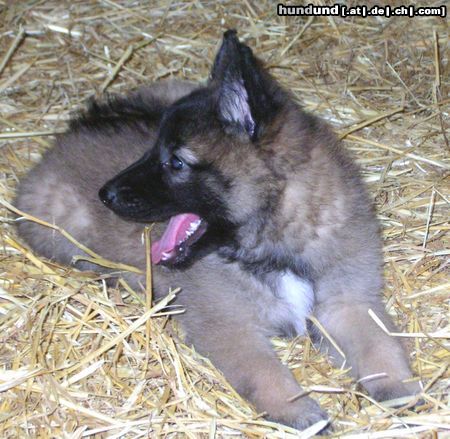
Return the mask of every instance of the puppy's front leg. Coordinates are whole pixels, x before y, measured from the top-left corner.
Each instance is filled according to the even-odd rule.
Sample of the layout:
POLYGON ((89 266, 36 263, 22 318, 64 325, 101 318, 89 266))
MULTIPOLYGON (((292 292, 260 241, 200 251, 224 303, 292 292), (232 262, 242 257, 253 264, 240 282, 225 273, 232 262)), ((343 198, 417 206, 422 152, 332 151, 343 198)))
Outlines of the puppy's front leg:
MULTIPOLYGON (((362 380, 362 384, 375 399, 382 401, 418 393, 421 389, 417 383, 407 383, 403 381, 412 377, 407 356, 399 339, 387 335, 367 313, 371 308, 389 329, 395 329, 385 311, 377 290, 377 282, 370 283, 365 287, 354 285, 350 277, 341 271, 339 275, 322 278, 317 284, 315 314, 320 322, 342 350, 346 356, 346 364, 352 368, 351 372, 358 380, 371 375, 382 374, 379 378, 362 380)), ((342 363, 343 359, 336 351, 331 344, 324 340, 336 361, 342 363)))
POLYGON ((265 412, 268 419, 302 429, 322 419, 326 419, 326 415, 315 401, 308 397, 301 397, 289 403, 289 399, 301 393, 302 390, 287 367, 281 364, 274 352, 268 340, 254 322, 236 319, 237 314, 242 315, 242 308, 225 310, 213 318, 203 311, 195 310, 190 307, 183 318, 182 322, 187 334, 187 340, 192 342, 197 350, 208 357, 223 373, 232 386, 244 397, 254 404, 258 412, 265 412))

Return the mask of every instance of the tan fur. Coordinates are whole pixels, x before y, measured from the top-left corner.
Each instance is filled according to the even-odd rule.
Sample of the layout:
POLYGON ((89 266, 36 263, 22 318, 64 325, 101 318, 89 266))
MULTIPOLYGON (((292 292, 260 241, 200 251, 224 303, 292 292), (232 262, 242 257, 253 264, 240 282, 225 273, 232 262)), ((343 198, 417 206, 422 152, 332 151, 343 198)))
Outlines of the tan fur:
MULTIPOLYGON (((417 391, 416 387, 400 382, 411 375, 403 348, 398 341, 385 335, 367 315, 370 307, 390 326, 379 297, 382 286, 380 243, 377 224, 354 165, 337 144, 336 139, 326 126, 318 121, 319 129, 299 124, 296 110, 288 106, 267 132, 258 155, 250 145, 232 149, 229 138, 211 138, 200 133, 185 146, 184 153, 195 159, 212 160, 235 183, 227 199, 233 220, 245 225, 239 230, 239 257, 260 260, 273 256, 289 254, 293 260, 298 257, 312 265, 314 272, 315 315, 344 351, 356 379, 375 373, 387 373, 387 378, 367 382, 364 387, 377 398, 395 397, 417 391), (269 221, 261 222, 254 214, 261 200, 268 196, 276 200, 269 221), (300 140, 306 145, 301 154, 295 146, 300 140)), ((280 328, 293 324, 287 310, 289 305, 273 286, 279 280, 270 278, 262 283, 235 262, 227 263, 214 252, 182 272, 155 266, 155 290, 158 295, 165 294, 169 287, 183 287, 176 301, 187 309, 178 318, 186 331, 188 343, 193 343, 198 351, 208 356, 238 391, 254 403, 258 411, 265 411, 270 419, 301 428, 327 416, 310 397, 287 401, 302 390, 288 369, 278 361, 270 345, 269 336, 280 333, 280 328)), ((140 129, 123 122, 119 131, 112 131, 107 126, 97 131, 87 127, 72 130, 59 138, 55 148, 47 153, 40 164, 22 181, 16 203, 20 209, 64 228, 93 250, 107 258, 145 268, 145 256, 141 241, 142 225, 120 219, 98 201, 97 193, 102 184, 138 158, 154 141, 157 126, 151 124, 140 129)), ((59 236, 33 223, 19 222, 19 233, 39 254, 67 263, 80 251, 59 236)), ((154 98, 166 104, 191 90, 193 85, 157 85, 138 91, 151 103, 154 98)), ((128 278, 136 288, 143 278, 128 273, 128 278)), ((339 361, 339 355, 324 341, 325 345, 339 361)), ((163 229, 156 227, 156 236, 163 229)))

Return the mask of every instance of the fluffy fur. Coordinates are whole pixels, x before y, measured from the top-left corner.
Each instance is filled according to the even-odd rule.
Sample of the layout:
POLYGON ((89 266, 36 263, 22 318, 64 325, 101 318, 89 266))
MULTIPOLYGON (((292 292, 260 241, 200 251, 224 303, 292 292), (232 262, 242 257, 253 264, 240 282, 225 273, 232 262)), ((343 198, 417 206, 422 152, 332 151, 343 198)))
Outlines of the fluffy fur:
MULTIPOLYGON (((388 326, 392 326, 379 297, 383 287, 381 243, 375 215, 359 175, 359 171, 325 123, 303 111, 287 92, 267 73, 248 47, 239 42, 234 31, 226 32, 207 85, 200 86, 184 83, 157 84, 105 103, 94 103, 69 129, 21 183, 16 203, 20 209, 65 228, 88 247, 108 258, 144 268, 145 256, 141 242, 142 222, 165 221, 184 212, 198 215, 206 225, 206 232, 164 266, 155 265, 155 292, 163 295, 169 286, 181 286, 183 290, 176 300, 187 309, 179 318, 187 335, 187 341, 212 360, 234 387, 271 419, 301 428, 326 417, 316 402, 307 396, 288 403, 288 399, 302 391, 289 370, 278 361, 267 338, 273 335, 292 335, 304 332, 306 315, 313 313, 344 352, 355 379, 384 372, 387 376, 363 383, 371 395, 381 400, 417 392, 418 386, 402 382, 411 376, 406 356, 399 341, 384 334, 367 314, 370 307, 388 326)), ((67 264, 79 251, 59 235, 36 224, 23 221, 18 223, 20 235, 39 253, 67 264)), ((140 277, 129 273, 127 278, 137 287, 140 277)), ((339 356, 324 340, 323 344, 339 361, 339 356)), ((160 224, 155 233, 160 236, 165 226, 160 224)))

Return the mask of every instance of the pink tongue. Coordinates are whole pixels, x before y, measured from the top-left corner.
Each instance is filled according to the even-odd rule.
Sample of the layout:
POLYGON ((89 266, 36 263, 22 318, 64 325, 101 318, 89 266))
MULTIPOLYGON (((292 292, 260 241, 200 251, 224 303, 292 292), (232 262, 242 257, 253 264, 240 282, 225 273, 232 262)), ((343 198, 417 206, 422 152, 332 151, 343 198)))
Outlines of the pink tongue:
POLYGON ((157 241, 152 244, 151 254, 153 263, 156 264, 160 262, 163 257, 163 253, 170 254, 174 253, 175 247, 186 239, 188 230, 192 223, 195 222, 200 221, 200 217, 191 213, 177 215, 171 218, 167 227, 162 237, 157 241))

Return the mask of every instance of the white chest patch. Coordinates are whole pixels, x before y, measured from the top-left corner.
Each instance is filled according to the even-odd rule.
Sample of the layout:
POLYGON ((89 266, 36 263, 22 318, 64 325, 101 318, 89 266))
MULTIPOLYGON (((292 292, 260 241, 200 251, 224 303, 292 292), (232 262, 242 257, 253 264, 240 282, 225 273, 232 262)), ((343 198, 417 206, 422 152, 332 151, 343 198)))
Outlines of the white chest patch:
POLYGON ((279 278, 278 287, 278 296, 287 305, 292 322, 298 334, 300 335, 306 333, 306 317, 310 315, 312 311, 314 303, 314 294, 312 284, 306 280, 299 277, 290 271, 288 271, 279 278))

